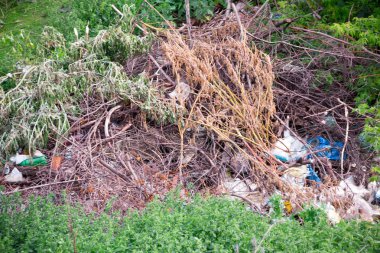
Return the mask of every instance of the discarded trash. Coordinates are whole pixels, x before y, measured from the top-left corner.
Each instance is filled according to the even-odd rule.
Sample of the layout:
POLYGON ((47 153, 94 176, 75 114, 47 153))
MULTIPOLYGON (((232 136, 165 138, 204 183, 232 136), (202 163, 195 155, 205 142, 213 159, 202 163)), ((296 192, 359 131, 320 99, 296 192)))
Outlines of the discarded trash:
POLYGON ((242 180, 238 178, 232 178, 228 176, 223 183, 223 191, 229 194, 231 199, 239 199, 237 200, 247 199, 251 202, 249 203, 252 204, 259 210, 261 209, 265 202, 265 198, 263 194, 258 191, 257 190, 257 185, 252 182, 252 181, 248 179, 242 180))
POLYGON ((337 212, 334 206, 333 206, 329 203, 327 203, 325 207, 325 212, 326 210, 327 217, 331 224, 335 225, 341 221, 341 217, 340 216, 337 212))
POLYGON ((284 133, 284 138, 279 139, 275 144, 275 146, 272 150, 271 153, 278 159, 283 162, 286 162, 295 161, 303 157, 306 153, 306 149, 303 143, 291 135, 289 130, 285 130, 284 133))
MULTIPOLYGON (((272 149, 272 154, 278 159, 283 162, 287 162, 296 161, 306 155, 307 149, 305 145, 300 141, 292 136, 291 135, 289 130, 284 130, 284 138, 279 139, 275 144, 275 148, 272 149)), ((305 181, 305 178, 311 181, 314 181, 321 184, 321 180, 310 164, 297 167, 293 167, 287 170, 284 174, 282 178, 286 181, 294 185, 303 186, 305 181)), ((320 145, 324 145, 327 146, 328 141, 321 137, 321 139, 317 138, 308 141, 313 143, 317 142, 315 146, 319 149, 320 145)), ((309 154, 308 158, 311 159, 312 158, 309 154)), ((328 147, 332 150, 330 146, 328 147)))
POLYGON ((294 186, 303 187, 305 183, 305 179, 309 180, 310 181, 314 181, 318 184, 322 182, 321 180, 310 164, 306 164, 308 165, 304 165, 290 168, 285 171, 282 177, 283 180, 289 183, 294 186))
POLYGON ((348 219, 355 219, 359 218, 367 221, 371 221, 371 222, 375 219, 380 216, 380 211, 373 206, 370 205, 369 201, 367 201, 363 198, 366 197, 370 194, 370 190, 366 189, 363 185, 357 186, 354 181, 352 176, 340 182, 339 186, 336 187, 334 197, 341 197, 346 198, 348 197, 352 199, 353 204, 347 211, 343 218, 348 219))
POLYGON ((176 86, 174 91, 172 91, 169 95, 172 99, 176 99, 178 101, 182 102, 186 100, 190 94, 191 90, 189 85, 183 82, 179 82, 176 86))
POLYGON ((304 186, 305 182, 305 180, 309 175, 308 167, 305 165, 301 165, 303 166, 293 167, 292 167, 286 170, 281 178, 286 182, 294 186, 298 186, 300 188, 304 186))
POLYGON ((346 179, 340 182, 339 187, 340 187, 344 190, 348 192, 347 193, 355 195, 360 197, 364 197, 365 195, 369 194, 369 190, 365 189, 366 188, 362 185, 358 186, 355 185, 354 180, 352 176, 351 176, 346 179))
POLYGON ((61 156, 53 156, 52 158, 51 165, 51 169, 57 171, 58 171, 61 166, 63 159, 63 157, 61 156))
POLYGON ((256 185, 252 183, 249 179, 245 180, 242 180, 238 178, 232 178, 228 177, 226 181, 223 184, 224 188, 230 193, 235 194, 240 196, 240 195, 245 197, 254 191, 257 187, 256 185))
POLYGON ((14 168, 10 174, 5 176, 5 181, 11 183, 15 183, 24 181, 24 179, 22 173, 16 168, 14 168))
POLYGON ((324 124, 329 127, 332 128, 337 126, 337 123, 335 117, 334 117, 331 115, 326 115, 322 121, 321 123, 324 124))
POLYGON ((308 178, 308 180, 317 182, 317 184, 322 182, 318 175, 317 174, 312 167, 311 164, 309 164, 307 165, 308 173, 307 180, 308 178))
POLYGON ((369 203, 359 196, 355 195, 353 198, 353 204, 347 211, 345 218, 350 219, 360 218, 367 221, 371 222, 373 221, 375 217, 380 215, 379 211, 374 210, 369 203))
POLYGON ((10 173, 10 167, 6 164, 3 171, 4 174, 7 175, 10 173))
POLYGON ((375 205, 380 205, 380 184, 379 184, 375 181, 371 181, 373 182, 368 183, 368 187, 367 188, 369 191, 370 192, 368 202, 375 205))
POLYGON ((378 185, 374 184, 369 184, 367 189, 361 185, 359 186, 355 185, 353 178, 351 177, 341 181, 339 185, 328 188, 323 189, 319 196, 319 200, 324 203, 338 203, 341 201, 345 202, 348 200, 352 200, 352 205, 346 210, 347 205, 343 206, 340 206, 341 210, 340 213, 343 219, 360 219, 372 222, 373 221, 380 218, 380 210, 378 206, 369 204, 374 200, 374 194, 372 200, 370 195, 375 193, 373 187, 378 185), (367 200, 368 195, 370 197, 368 201, 367 200))
MULTIPOLYGON (((271 153, 278 159, 283 162, 287 162, 296 161, 306 155, 307 148, 302 142, 291 136, 289 130, 284 130, 284 138, 279 139, 275 144, 275 148, 272 149, 271 153)), ((329 160, 338 161, 341 159, 341 151, 344 145, 342 142, 333 142, 331 145, 330 141, 320 136, 316 137, 308 140, 307 143, 313 151, 316 151, 315 155, 319 157, 327 157, 329 160)), ((319 183, 323 182, 322 181, 314 170, 311 164, 307 164, 308 174, 307 179, 319 183)), ((290 182, 294 184, 301 185, 301 181, 291 179, 290 182)), ((306 157, 309 159, 313 159, 311 154, 306 157)), ((347 159, 347 155, 345 152, 343 159, 347 159)), ((286 181, 290 181, 287 178, 286 181)))
POLYGON ((271 13, 270 15, 272 20, 276 20, 280 19, 283 15, 280 13, 271 13))
POLYGON ((32 158, 30 155, 21 155, 17 153, 16 155, 10 158, 10 161, 14 162, 16 165, 25 166, 34 166, 47 165, 47 163, 46 156, 41 153, 40 151, 36 150, 32 158))
POLYGON ((291 214, 293 212, 293 208, 291 202, 287 200, 287 201, 284 202, 284 204, 285 210, 287 214, 291 214))
MULTIPOLYGON (((344 145, 343 142, 333 142, 331 145, 330 141, 320 136, 317 136, 317 137, 309 139, 307 143, 310 145, 313 151, 319 151, 315 153, 316 156, 321 157, 326 157, 330 160, 335 161, 339 161, 341 158, 341 149, 342 151, 344 145)), ((347 155, 345 152, 343 159, 347 159, 347 155)), ((308 158, 311 159, 313 155, 309 155, 308 158)))

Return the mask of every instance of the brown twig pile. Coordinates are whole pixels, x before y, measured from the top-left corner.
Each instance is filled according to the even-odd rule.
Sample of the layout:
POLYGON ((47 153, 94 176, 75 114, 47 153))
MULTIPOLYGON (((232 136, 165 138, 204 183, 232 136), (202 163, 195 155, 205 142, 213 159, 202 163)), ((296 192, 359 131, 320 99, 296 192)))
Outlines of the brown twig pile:
MULTIPOLYGON (((188 114, 184 116, 184 125, 180 126, 180 130, 195 128, 200 125, 214 133, 219 141, 224 141, 223 145, 230 145, 235 149, 245 154, 252 164, 256 181, 260 181, 261 176, 268 174, 271 168, 266 164, 264 155, 268 150, 272 136, 271 125, 271 117, 275 113, 272 90, 273 75, 271 64, 268 57, 258 50, 249 48, 245 42, 229 38, 213 43, 211 41, 205 42, 197 37, 193 36, 191 49, 181 35, 177 33, 169 33, 164 35, 167 40, 162 46, 165 55, 169 60, 176 80, 183 80, 190 85, 193 96, 189 99, 188 114)), ((180 104, 185 104, 185 101, 179 101, 180 104)))
MULTIPOLYGON (((137 105, 100 101, 93 97, 83 102, 83 117, 73 119, 70 137, 64 141, 62 150, 54 151, 66 157, 61 169, 53 175, 49 173, 34 183, 45 185, 32 191, 60 191, 63 186, 91 209, 102 209, 111 196, 118 196, 114 206, 125 210, 131 207, 142 207, 155 196, 162 196, 181 183, 187 185, 194 184, 197 191, 210 189, 216 193, 221 193, 218 187, 229 172, 235 177, 245 177, 253 181, 265 195, 269 195, 277 189, 283 192, 296 206, 315 197, 314 193, 325 191, 348 173, 362 175, 358 179, 365 182, 366 176, 358 170, 368 167, 366 161, 370 155, 361 152, 357 138, 363 126, 363 118, 352 112, 354 94, 346 89, 345 81, 352 77, 351 66, 357 62, 379 61, 378 57, 365 51, 352 53, 354 46, 324 34, 290 26, 293 20, 277 23, 271 22, 269 6, 265 5, 251 13, 241 10, 225 15, 221 14, 209 23, 199 27, 192 27, 190 37, 186 29, 171 30, 160 34, 150 54, 125 60, 125 72, 132 76, 145 72, 151 80, 151 84, 164 92, 168 102, 178 116, 176 124, 161 125, 149 120, 137 105), (271 144, 281 135, 286 118, 290 118, 290 130, 301 139, 321 135, 330 139, 344 141, 349 159, 344 162, 331 162, 317 157, 314 165, 325 184, 319 188, 306 187, 302 192, 283 182, 280 177, 283 173, 276 169, 279 165, 286 166, 270 155, 271 144), (337 71, 342 74, 342 81, 336 81, 327 89, 323 73, 318 73, 321 69, 337 71), (335 120, 332 124, 326 124, 326 115, 335 120), (316 42, 323 43, 323 49, 315 48, 316 42), (281 39, 272 42, 274 34, 281 39), (55 182, 68 182, 62 185, 55 182), (282 54, 284 58, 276 58, 282 54)), ((333 205, 347 205, 340 200, 333 205)))
POLYGON ((369 177, 367 172, 370 167, 370 154, 360 146, 358 136, 362 132, 365 118, 354 112, 355 102, 355 92, 348 90, 350 83, 357 78, 354 68, 357 65, 369 65, 380 62, 380 55, 375 54, 362 47, 354 45, 347 41, 339 39, 321 32, 293 26, 288 26, 293 20, 285 22, 275 22, 271 20, 269 6, 266 6, 251 24, 248 35, 255 43, 257 47, 268 52, 273 61, 274 71, 276 78, 274 82, 274 90, 277 116, 284 121, 290 117, 290 126, 299 136, 305 139, 317 136, 323 136, 332 142, 337 141, 345 142, 345 150, 349 158, 345 161, 332 162, 317 160, 315 166, 322 177, 327 177, 327 181, 335 181, 343 179, 346 175, 354 174, 358 183, 365 183, 369 177), (266 29, 260 29, 263 23, 269 24, 266 29), (332 78, 332 75, 341 77, 340 79, 332 78))

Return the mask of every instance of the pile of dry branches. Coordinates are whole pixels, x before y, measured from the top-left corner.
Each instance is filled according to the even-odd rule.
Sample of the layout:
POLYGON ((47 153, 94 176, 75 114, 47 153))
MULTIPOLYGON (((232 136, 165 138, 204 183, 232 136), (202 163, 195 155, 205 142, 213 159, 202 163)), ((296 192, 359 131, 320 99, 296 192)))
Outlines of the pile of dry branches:
POLYGON ((277 23, 271 22, 269 6, 265 5, 251 12, 243 10, 223 13, 207 24, 200 27, 187 27, 166 31, 160 34, 150 53, 125 60, 125 70, 128 75, 133 76, 144 72, 150 79, 152 86, 164 92, 166 102, 177 114, 177 123, 164 125, 148 119, 138 105, 99 101, 89 97, 82 105, 83 116, 71 119, 72 127, 70 137, 62 141, 61 149, 53 152, 66 157, 60 171, 39 176, 35 184, 45 186, 40 188, 32 186, 32 190, 38 189, 61 190, 63 186, 90 208, 101 209, 111 196, 118 196, 115 207, 125 209, 132 206, 141 207, 155 196, 162 196, 181 183, 188 186, 194 185, 196 191, 211 191, 221 193, 218 189, 227 174, 252 180, 266 196, 277 190, 281 191, 298 206, 306 200, 314 198, 314 193, 325 189, 337 183, 338 178, 350 173, 361 175, 353 165, 361 168, 366 166, 369 155, 360 153, 357 137, 363 125, 363 118, 352 112, 353 94, 346 89, 344 83, 335 82, 328 92, 323 87, 323 80, 318 79, 317 71, 328 58, 328 68, 342 66, 343 78, 350 77, 349 67, 356 61, 379 61, 378 57, 365 51, 352 53, 354 46, 318 32, 290 26, 293 20, 277 23), (324 180, 324 185, 317 189, 310 187, 301 192, 280 180, 282 172, 276 169, 281 165, 287 167, 269 154, 272 145, 283 129, 288 127, 284 122, 289 118, 291 132, 303 141, 307 136, 325 135, 334 140, 344 140, 349 159, 344 162, 330 163, 317 158, 315 168, 324 180), (325 115, 331 115, 336 121, 331 127, 326 124, 325 115), (325 49, 317 49, 311 41, 323 43, 325 49), (272 42, 271 37, 274 33, 282 39, 272 42), (286 57, 278 59, 279 53, 284 53, 286 57), (302 40, 305 46, 298 46, 302 40))

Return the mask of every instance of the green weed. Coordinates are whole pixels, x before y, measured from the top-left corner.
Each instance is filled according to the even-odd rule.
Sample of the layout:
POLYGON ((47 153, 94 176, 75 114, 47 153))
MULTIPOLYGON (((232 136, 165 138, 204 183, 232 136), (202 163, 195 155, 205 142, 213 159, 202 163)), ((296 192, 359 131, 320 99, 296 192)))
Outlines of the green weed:
POLYGON ((67 115, 80 115, 80 102, 86 96, 103 101, 112 101, 116 104, 122 102, 135 104, 147 112, 148 116, 161 122, 174 121, 175 117, 171 110, 166 104, 159 91, 149 85, 149 81, 143 76, 130 79, 124 71, 122 65, 115 61, 129 58, 136 54, 146 53, 150 48, 152 36, 138 37, 130 33, 125 32, 118 26, 102 32, 94 38, 83 38, 67 46, 64 36, 51 27, 46 27, 41 38, 43 39, 38 48, 39 54, 48 58, 38 64, 25 67, 22 72, 0 78, 0 82, 13 82, 17 86, 6 92, 0 91, 0 156, 6 156, 23 147, 31 151, 37 147, 44 147, 49 139, 53 138, 57 140, 66 135, 70 125, 67 115))
POLYGON ((66 203, 59 205, 57 199, 52 196, 45 198, 39 197, 31 199, 27 205, 23 205, 19 197, 15 196, 0 196, 0 249, 4 252, 73 252, 75 247, 76 252, 233 252, 235 248, 239 246, 239 252, 251 252, 255 249, 259 252, 354 252, 361 250, 368 252, 375 252, 380 247, 379 242, 380 229, 379 225, 362 222, 341 222, 334 227, 327 224, 324 216, 315 211, 312 215, 320 217, 310 221, 306 219, 302 225, 297 221, 290 219, 272 224, 270 219, 254 213, 240 202, 215 197, 203 198, 197 196, 189 201, 181 200, 176 193, 171 193, 164 202, 154 200, 143 212, 131 211, 125 217, 116 212, 95 214, 91 213, 85 213, 79 205, 73 206, 66 203))
POLYGON ((72 23, 62 22, 63 18, 67 15, 63 7, 73 0, 39 0, 34 3, 30 1, 0 1, 0 19, 3 23, 0 27, 0 62, 2 63, 0 66, 0 76, 8 73, 14 71, 16 62, 20 61, 28 63, 30 61, 39 57, 34 50, 39 41, 39 37, 45 25, 55 26, 60 28, 65 27, 70 27, 69 31, 72 33, 73 26, 72 23))

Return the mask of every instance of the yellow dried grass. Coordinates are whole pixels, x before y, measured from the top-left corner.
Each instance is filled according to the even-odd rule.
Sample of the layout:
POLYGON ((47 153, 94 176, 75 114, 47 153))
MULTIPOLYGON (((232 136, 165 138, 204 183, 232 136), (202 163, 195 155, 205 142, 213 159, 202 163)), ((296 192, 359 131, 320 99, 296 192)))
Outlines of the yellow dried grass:
POLYGON ((271 119, 275 112, 272 87, 274 76, 271 63, 268 56, 253 46, 248 46, 246 42, 229 37, 213 39, 194 36, 191 42, 192 48, 190 48, 184 36, 174 31, 164 33, 165 40, 161 46, 165 56, 170 62, 177 81, 186 81, 195 97, 191 100, 191 105, 186 115, 182 120, 184 124, 179 131, 194 127, 200 124, 217 134, 219 140, 228 142, 247 157, 251 162, 254 172, 255 181, 266 188, 284 188, 275 167, 271 163, 272 159, 268 156, 271 143, 274 137, 271 126, 271 119))

